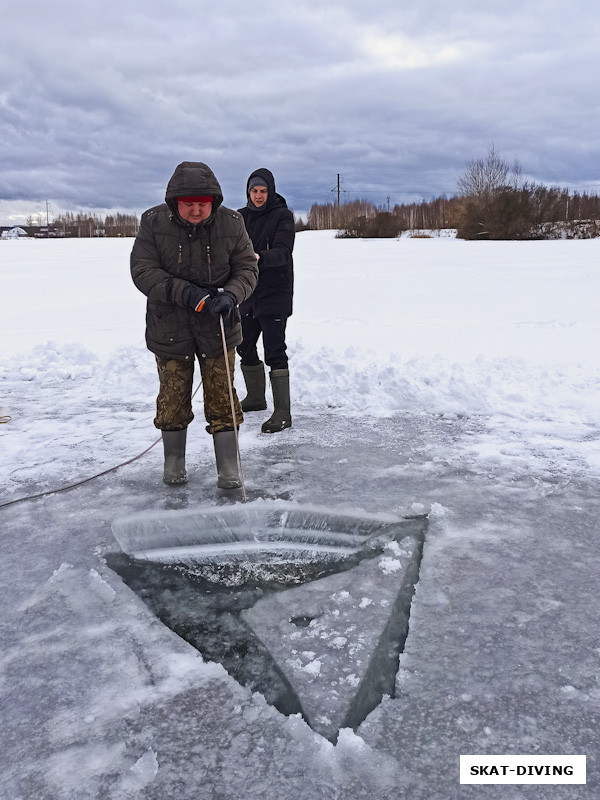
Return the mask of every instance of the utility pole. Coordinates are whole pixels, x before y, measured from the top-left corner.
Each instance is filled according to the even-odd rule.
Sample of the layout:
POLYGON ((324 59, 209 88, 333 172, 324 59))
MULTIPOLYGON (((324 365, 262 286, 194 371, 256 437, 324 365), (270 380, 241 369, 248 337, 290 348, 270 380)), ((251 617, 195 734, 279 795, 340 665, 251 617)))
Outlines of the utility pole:
POLYGON ((49 229, 49 202, 50 201, 46 200, 46 214, 47 226, 49 229))
POLYGON ((344 192, 345 190, 341 188, 341 177, 339 173, 338 172, 337 177, 336 187, 330 191, 338 193, 337 194, 337 200, 336 205, 339 210, 340 204, 340 196, 341 192, 344 192))

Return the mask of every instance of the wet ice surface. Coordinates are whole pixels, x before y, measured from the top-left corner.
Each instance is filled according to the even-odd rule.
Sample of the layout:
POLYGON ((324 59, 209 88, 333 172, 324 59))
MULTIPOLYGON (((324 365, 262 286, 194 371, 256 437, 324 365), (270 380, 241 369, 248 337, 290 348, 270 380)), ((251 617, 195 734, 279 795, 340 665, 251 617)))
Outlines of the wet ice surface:
POLYGON ((198 424, 193 428, 189 485, 171 490, 160 483, 160 454, 155 450, 139 462, 80 489, 3 510, 1 599, 3 604, 1 672, 3 791, 11 799, 156 798, 367 798, 437 800, 460 797, 585 799, 598 792, 600 634, 597 619, 599 485, 586 468, 558 447, 507 466, 505 459, 476 456, 490 442, 498 444, 498 430, 489 440, 483 419, 407 415, 371 422, 297 412, 292 430, 272 438, 258 435, 259 420, 250 418, 241 436, 249 498, 266 497, 372 513, 429 512, 430 523, 394 699, 384 700, 353 733, 343 729, 334 747, 297 716, 287 717, 232 679, 221 666, 204 662, 193 648, 165 626, 108 567, 102 557, 116 546, 109 527, 114 517, 153 508, 172 509, 234 501, 217 492, 207 439, 198 424), (588 787, 459 787, 458 758, 461 753, 586 753, 588 760, 588 787))

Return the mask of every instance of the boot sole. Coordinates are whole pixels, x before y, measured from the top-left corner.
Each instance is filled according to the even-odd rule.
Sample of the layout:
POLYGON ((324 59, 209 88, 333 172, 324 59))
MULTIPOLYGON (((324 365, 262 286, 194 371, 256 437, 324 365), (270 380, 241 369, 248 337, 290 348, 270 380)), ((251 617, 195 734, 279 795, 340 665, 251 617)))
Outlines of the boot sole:
POLYGON ((186 483, 187 483, 187 475, 180 478, 169 479, 163 478, 163 482, 167 485, 182 485, 186 483))
POLYGON ((225 479, 219 478, 217 482, 217 488, 228 490, 242 488, 242 483, 237 479, 225 479))
POLYGON ((291 420, 289 423, 285 422, 279 427, 269 428, 265 427, 264 424, 261 428, 261 432, 269 434, 279 432, 288 429, 292 427, 291 420))

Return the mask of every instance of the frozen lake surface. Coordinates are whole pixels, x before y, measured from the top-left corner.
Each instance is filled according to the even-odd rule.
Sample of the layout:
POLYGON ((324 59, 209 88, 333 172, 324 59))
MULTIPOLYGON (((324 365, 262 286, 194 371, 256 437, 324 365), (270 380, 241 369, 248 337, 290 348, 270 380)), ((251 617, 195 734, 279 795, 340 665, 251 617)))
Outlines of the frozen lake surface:
MULTIPOLYGON (((238 498, 218 492, 209 439, 203 431, 201 403, 189 435, 189 484, 175 488, 162 485, 159 446, 129 465, 69 491, 0 508, 0 597, 3 604, 0 685, 1 794, 11 800, 262 798, 449 800, 465 797, 578 800, 599 794, 600 634, 598 619, 600 424, 597 298, 600 278, 597 241, 521 244, 444 241, 350 242, 310 233, 297 238, 298 301, 290 338, 294 409, 294 428, 275 436, 260 435, 261 413, 248 415, 239 435, 249 504, 289 503, 356 515, 428 516, 428 526, 393 696, 384 698, 355 729, 342 728, 335 745, 297 714, 281 712, 173 632, 105 562, 119 547, 110 527, 116 518, 140 512, 230 507, 238 498), (459 786, 460 754, 586 754, 588 786, 459 786)), ((141 345, 143 305, 127 291, 127 241, 113 242, 7 242, 0 244, 0 266, 12 276, 3 298, 0 414, 12 417, 0 430, 2 503, 68 484, 117 464, 145 449, 157 435, 151 424, 156 383, 152 358, 141 345), (60 278, 82 268, 102 276, 105 295, 81 327, 49 344, 45 332, 53 308, 68 308, 68 292, 60 278), (27 285, 52 267, 55 276, 39 319, 22 308, 27 285), (21 302, 21 314, 3 312, 21 302)), ((297 621, 303 648, 285 676, 303 668, 301 692, 327 670, 307 641, 318 612, 332 635, 335 606, 290 595, 284 606, 297 621)), ((266 603, 249 622, 274 643, 280 617, 266 603)), ((365 576, 364 611, 386 596, 365 576)), ((71 303, 86 302, 94 281, 88 281, 71 303)))

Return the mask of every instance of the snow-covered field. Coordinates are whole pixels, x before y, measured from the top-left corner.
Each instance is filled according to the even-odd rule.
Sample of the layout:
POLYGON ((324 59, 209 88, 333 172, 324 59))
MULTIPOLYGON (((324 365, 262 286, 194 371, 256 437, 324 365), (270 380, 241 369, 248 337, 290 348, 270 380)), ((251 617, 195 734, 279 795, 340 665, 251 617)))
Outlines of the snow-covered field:
POLYGON ((200 399, 189 435, 189 484, 176 490, 162 485, 160 446, 132 463, 72 490, 16 504, 14 500, 74 483, 134 457, 158 438, 152 423, 156 388, 155 362, 143 343, 145 298, 132 287, 127 266, 132 240, 8 241, 0 243, 0 415, 11 419, 0 427, 1 525, 0 796, 9 800, 82 800, 86 798, 309 798, 448 800, 455 798, 590 798, 600 794, 600 637, 598 592, 600 492, 600 241, 465 242, 449 238, 357 241, 335 239, 333 232, 304 232, 297 236, 295 313, 288 325, 294 428, 274 437, 259 434, 264 414, 248 414, 239 437, 250 502, 281 498, 354 512, 429 513, 430 524, 394 699, 385 699, 356 731, 344 730, 335 746, 318 736, 298 717, 284 717, 164 627, 106 565, 103 555, 118 548, 109 527, 114 517, 141 510, 211 506, 229 501, 216 491, 211 441, 205 433, 200 399), (587 754, 587 786, 459 786, 459 754, 587 754))

